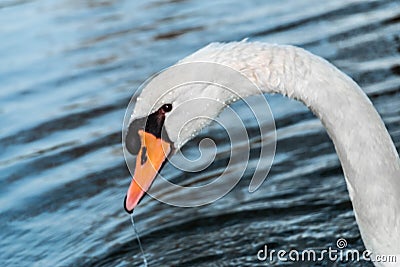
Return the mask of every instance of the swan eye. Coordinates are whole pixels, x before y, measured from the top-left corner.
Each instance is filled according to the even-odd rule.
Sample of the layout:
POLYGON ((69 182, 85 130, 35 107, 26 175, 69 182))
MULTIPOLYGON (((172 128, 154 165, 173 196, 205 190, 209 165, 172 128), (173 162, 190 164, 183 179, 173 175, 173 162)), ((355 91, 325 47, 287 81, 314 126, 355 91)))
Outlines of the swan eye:
POLYGON ((170 112, 172 109, 172 104, 164 104, 160 109, 165 112, 170 112))

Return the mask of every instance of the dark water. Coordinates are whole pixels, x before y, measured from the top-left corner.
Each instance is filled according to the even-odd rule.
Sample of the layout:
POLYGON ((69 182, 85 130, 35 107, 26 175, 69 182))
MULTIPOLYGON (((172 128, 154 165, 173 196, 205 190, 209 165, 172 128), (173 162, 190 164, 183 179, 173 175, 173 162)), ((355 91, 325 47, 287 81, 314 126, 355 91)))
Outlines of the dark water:
MULTIPOLYGON (((121 129, 125 108, 135 90, 147 77, 211 42, 240 40, 248 36, 252 40, 299 45, 328 59, 356 80, 367 93, 382 116, 398 149, 400 145, 400 3, 396 1, 322 1, 316 0, 300 1, 155 1, 1 0, 0 5, 0 123, 0 207, 1 215, 0 262, 2 266, 137 266, 143 262, 127 214, 123 211, 122 201, 130 180, 121 149, 121 129)), ((353 214, 340 165, 331 142, 318 120, 301 104, 277 96, 269 97, 278 130, 278 143, 276 159, 268 179, 259 190, 250 195, 247 190, 251 175, 247 174, 233 191, 222 199, 210 205, 197 208, 178 208, 165 205, 147 197, 140 204, 135 218, 150 266, 265 266, 266 262, 259 262, 255 254, 266 244, 273 249, 323 249, 335 245, 339 236, 347 239, 349 248, 364 249, 353 214)), ((167 167, 162 171, 168 178, 180 177, 184 174, 167 167)), ((196 149, 195 140, 188 144, 187 151, 196 149)), ((221 164, 217 162, 206 171, 218 170, 221 164)), ((251 145, 257 150, 257 135, 251 145)), ((368 266, 364 262, 353 265, 368 266)), ((218 155, 222 162, 225 155, 218 155)), ((212 128, 207 134, 214 135, 212 128)), ((318 265, 330 266, 327 262, 318 265)))

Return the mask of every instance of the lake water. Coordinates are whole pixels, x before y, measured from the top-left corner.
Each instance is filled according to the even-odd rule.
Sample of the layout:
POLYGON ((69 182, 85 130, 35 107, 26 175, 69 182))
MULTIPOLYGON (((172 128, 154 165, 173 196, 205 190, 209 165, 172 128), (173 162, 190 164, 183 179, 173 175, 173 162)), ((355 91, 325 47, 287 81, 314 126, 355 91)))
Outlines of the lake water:
MULTIPOLYGON (((123 209, 122 202, 131 178, 124 161, 121 145, 121 130, 124 113, 131 96, 148 77, 213 41, 253 40, 298 45, 326 58, 357 81, 369 96, 383 119, 399 152, 400 141, 400 1, 331 0, 273 1, 198 1, 188 0, 155 1, 1 0, 0 5, 0 123, 0 213, 0 262, 2 266, 141 266, 142 260, 129 218, 123 209)), ((257 252, 267 244, 270 249, 322 249, 336 246, 336 240, 341 237, 347 240, 348 248, 364 250, 352 209, 341 168, 332 143, 318 120, 302 104, 277 96, 267 96, 276 121, 278 138, 276 158, 268 178, 257 192, 250 194, 247 190, 252 173, 247 173, 233 191, 213 204, 196 208, 181 208, 165 205, 146 196, 135 211, 135 219, 150 266, 266 266, 266 262, 257 261, 257 252)), ((216 163, 201 173, 190 174, 192 179, 217 171, 226 159, 226 154, 220 154, 216 163)), ((183 173, 167 165, 162 173, 168 178, 183 177, 183 173)), ((301 263, 305 266, 346 266, 345 262, 301 263)), ((184 151, 196 153, 196 139, 188 144, 184 151)), ((212 127, 201 136, 215 136, 217 131, 212 127)), ((353 266, 369 266, 365 261, 353 266)), ((254 136, 253 148, 257 149, 257 140, 254 136)), ((226 141, 222 138, 218 143, 223 147, 226 141)), ((250 119, 247 127, 253 127, 250 119)))

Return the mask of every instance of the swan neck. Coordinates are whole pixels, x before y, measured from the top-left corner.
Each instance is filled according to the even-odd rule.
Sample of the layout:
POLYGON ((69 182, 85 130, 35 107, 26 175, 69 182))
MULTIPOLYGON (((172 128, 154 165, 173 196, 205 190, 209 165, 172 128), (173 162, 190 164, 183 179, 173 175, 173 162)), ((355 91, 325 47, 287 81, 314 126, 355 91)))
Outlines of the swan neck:
MULTIPOLYGON (((392 253, 400 254, 400 246, 394 246, 400 236, 400 220, 398 216, 400 212, 400 160, 393 142, 381 118, 369 99, 359 86, 350 78, 326 61, 301 49, 294 49, 288 52, 273 53, 281 59, 272 59, 271 62, 285 62, 280 66, 273 66, 276 74, 271 74, 271 70, 265 72, 272 83, 258 83, 265 93, 279 93, 302 102, 320 119, 333 142, 344 172, 347 186, 360 230, 366 247, 377 254, 392 253), (302 65, 302 69, 297 68, 302 65)), ((261 73, 258 73, 256 77, 260 77, 261 73)))
MULTIPOLYGON (((226 44, 211 44, 185 59, 184 61, 205 61, 222 64, 240 72, 260 88, 263 93, 279 93, 290 98, 303 102, 321 121, 333 142, 344 172, 347 186, 361 234, 366 248, 377 254, 386 255, 395 254, 400 255, 400 217, 400 160, 392 140, 381 118, 366 95, 354 81, 325 60, 302 49, 291 46, 282 46, 258 43, 237 42, 226 44)), ((247 96, 257 93, 244 89, 237 94, 247 96)))

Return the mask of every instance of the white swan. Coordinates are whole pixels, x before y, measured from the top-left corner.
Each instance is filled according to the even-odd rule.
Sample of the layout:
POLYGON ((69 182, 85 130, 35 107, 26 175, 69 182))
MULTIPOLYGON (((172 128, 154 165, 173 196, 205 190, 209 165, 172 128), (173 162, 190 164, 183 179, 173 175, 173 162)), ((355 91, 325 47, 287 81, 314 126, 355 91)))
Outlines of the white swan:
MULTIPOLYGON (((239 71, 259 87, 265 93, 279 93, 302 102, 321 120, 334 144, 344 172, 348 190, 353 206, 356 219, 366 248, 370 250, 376 255, 400 255, 400 161, 396 149, 382 120, 366 95, 354 81, 325 60, 297 47, 244 42, 223 43, 210 44, 184 59, 179 63, 196 62, 212 62, 222 64, 239 71)), ((205 94, 210 97, 209 92, 196 91, 171 95, 163 95, 164 89, 148 91, 145 88, 139 97, 132 118, 132 122, 125 140, 128 151, 134 154, 138 153, 135 174, 125 200, 124 208, 131 213, 145 192, 150 186, 165 159, 164 150, 168 154, 174 146, 177 150, 197 132, 204 127, 204 121, 192 122, 188 130, 180 133, 179 139, 177 130, 181 129, 184 122, 178 117, 169 117, 170 111, 184 101, 205 94), (148 122, 145 128, 140 128, 140 122, 145 116, 148 122), (163 124, 168 136, 167 141, 160 133, 163 124), (157 105, 150 116, 147 116, 150 106, 157 105), (134 139, 139 135, 142 142, 137 144, 134 139), (137 183, 143 185, 144 191, 137 183)), ((224 93, 211 95, 228 104, 234 100, 234 96, 224 93)), ((205 116, 216 117, 222 109, 209 107, 203 110, 205 116)), ((256 92, 237 92, 244 96, 253 94, 256 92)), ((187 109, 189 116, 191 111, 187 109)))

